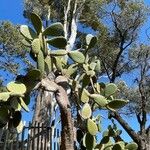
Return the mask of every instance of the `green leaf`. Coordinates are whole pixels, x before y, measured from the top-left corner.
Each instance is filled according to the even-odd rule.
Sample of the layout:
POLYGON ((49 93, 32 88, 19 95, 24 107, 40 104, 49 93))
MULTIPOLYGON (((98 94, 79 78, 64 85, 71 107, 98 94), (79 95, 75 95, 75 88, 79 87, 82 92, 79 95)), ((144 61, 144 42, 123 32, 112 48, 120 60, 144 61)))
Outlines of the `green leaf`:
POLYGON ((67 51, 65 50, 57 50, 53 51, 50 51, 50 55, 53 56, 63 56, 67 54, 67 51))
POLYGON ((98 133, 98 128, 96 124, 92 119, 88 119, 87 122, 87 128, 89 133, 94 136, 95 135, 98 133))
POLYGON ((0 101, 7 101, 9 99, 10 95, 11 92, 2 92, 4 93, 0 93, 0 101))
POLYGON ((22 107, 25 111, 29 112, 29 109, 27 105, 26 105, 24 101, 20 96, 19 98, 19 102, 22 107))
POLYGON ((32 49, 32 51, 34 54, 38 54, 41 49, 40 41, 39 38, 37 38, 33 40, 31 45, 32 49))
POLYGON ((110 83, 106 85, 105 89, 104 93, 105 91, 105 96, 108 97, 112 95, 117 92, 118 88, 117 87, 114 83, 110 83))
POLYGON ((47 40, 47 43, 54 47, 58 48, 63 49, 66 47, 67 43, 66 39, 64 37, 60 36, 59 37, 55 37, 47 40))
POLYGON ((94 146, 95 148, 96 142, 95 137, 88 133, 86 133, 83 138, 83 144, 86 148, 88 150, 93 150, 94 146))
POLYGON ((138 145, 134 142, 130 142, 132 143, 128 143, 125 147, 126 149, 131 150, 137 150, 138 149, 138 145))
POLYGON ((64 36, 64 32, 63 25, 62 24, 58 22, 59 23, 54 23, 50 26, 45 29, 45 30, 42 34, 45 36, 64 36))
POLYGON ((85 57, 80 51, 76 50, 77 51, 69 51, 69 53, 68 54, 70 58, 74 61, 78 63, 84 63, 85 59, 85 57))
POLYGON ((33 31, 35 30, 33 30, 29 27, 26 25, 21 25, 20 27, 20 31, 23 36, 28 39, 31 40, 37 37, 36 33, 33 31))
POLYGON ((35 13, 31 13, 30 16, 31 21, 34 27, 38 34, 42 31, 42 21, 40 17, 36 14, 35 13))
POLYGON ((89 101, 89 98, 88 91, 85 89, 84 88, 81 94, 81 100, 84 104, 85 103, 89 101))
POLYGON ((115 109, 119 109, 125 106, 129 101, 127 100, 119 99, 115 99, 111 101, 107 104, 108 108, 115 109))
POLYGON ((90 97, 93 98, 96 103, 101 107, 105 107, 107 103, 108 103, 106 98, 103 96, 99 94, 91 94, 90 97))
POLYGON ((81 111, 81 116, 85 119, 87 119, 91 117, 92 113, 91 106, 87 103, 85 103, 82 108, 81 111))
POLYGON ((86 43, 88 47, 88 49, 93 48, 97 42, 97 37, 95 37, 91 34, 88 34, 86 37, 86 43))
POLYGON ((7 86, 8 91, 9 91, 16 94, 24 94, 26 91, 26 87, 23 83, 14 81, 13 81, 7 84, 7 86))

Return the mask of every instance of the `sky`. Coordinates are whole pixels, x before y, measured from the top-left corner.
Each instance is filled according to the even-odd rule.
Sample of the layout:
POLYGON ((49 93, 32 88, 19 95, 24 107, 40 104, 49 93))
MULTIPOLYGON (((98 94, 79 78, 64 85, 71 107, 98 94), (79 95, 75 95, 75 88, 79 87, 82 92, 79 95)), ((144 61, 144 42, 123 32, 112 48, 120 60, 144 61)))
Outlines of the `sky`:
MULTIPOLYGON (((0 3, 0 21, 5 20, 11 21, 12 23, 17 24, 25 24, 26 22, 26 21, 23 16, 23 0, 1 0, 0 3)), ((145 29, 147 29, 150 25, 150 20, 148 20, 144 26, 141 31, 140 38, 139 40, 143 42, 144 40, 145 42, 145 38, 147 38, 145 33, 145 29)), ((138 126, 136 125, 135 124, 135 118, 127 118, 125 119, 129 122, 131 126, 136 127, 137 130, 138 126)), ((32 111, 29 113, 23 113, 23 118, 28 121, 31 120, 32 112, 32 111)), ((124 133, 123 137, 128 141, 130 140, 126 133, 124 133)), ((145 0, 145 3, 149 5, 150 7, 150 0, 145 0)), ((104 122, 104 128, 106 128, 106 124, 108 124, 108 122, 104 120, 105 124, 104 122)), ((127 79, 126 75, 125 77, 124 75, 123 78, 127 79)), ((149 43, 149 41, 146 41, 146 43, 149 43)), ((32 110, 31 106, 30 109, 31 110, 32 110)))

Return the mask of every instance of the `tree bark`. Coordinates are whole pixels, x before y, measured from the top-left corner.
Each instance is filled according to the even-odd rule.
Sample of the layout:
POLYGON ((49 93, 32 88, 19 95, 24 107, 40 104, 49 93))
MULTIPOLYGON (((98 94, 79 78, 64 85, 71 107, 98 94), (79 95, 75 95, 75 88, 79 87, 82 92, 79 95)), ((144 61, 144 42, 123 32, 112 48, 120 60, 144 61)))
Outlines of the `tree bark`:
POLYGON ((61 118, 62 127, 61 140, 61 145, 60 149, 63 150, 74 150, 74 138, 73 123, 71 113, 71 109, 69 108, 71 108, 68 98, 66 91, 60 86, 59 85, 58 91, 56 93, 56 99, 58 104, 60 108, 61 118))

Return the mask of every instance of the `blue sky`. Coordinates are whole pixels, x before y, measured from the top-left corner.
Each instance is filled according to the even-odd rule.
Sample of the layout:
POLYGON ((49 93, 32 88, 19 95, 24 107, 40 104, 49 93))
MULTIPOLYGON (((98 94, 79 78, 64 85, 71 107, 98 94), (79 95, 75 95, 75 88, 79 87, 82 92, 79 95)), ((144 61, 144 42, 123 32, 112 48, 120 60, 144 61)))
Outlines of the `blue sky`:
MULTIPOLYGON (((23 16, 23 0, 1 0, 0 5, 0 21, 5 20, 11 21, 12 23, 17 24, 25 24, 26 22, 26 21, 23 16)), ((140 41, 145 41, 146 37, 147 38, 145 33, 145 29, 147 29, 150 25, 150 21, 148 20, 143 28, 142 28, 140 36, 140 41)), ((125 118, 131 125, 132 126, 137 129, 137 125, 135 123, 135 118, 125 118)), ((30 120, 32 115, 30 114, 32 113, 24 113, 23 116, 26 120, 30 120)), ((149 0, 145 0, 145 3, 149 5, 150 5, 150 1, 149 0)), ((106 128, 108 122, 104 120, 105 124, 104 123, 104 128, 106 128)), ((125 139, 128 140, 129 140, 128 136, 126 135, 128 134, 124 134, 125 139)), ((146 40, 146 43, 148 43, 150 42, 146 40)), ((124 78, 128 79, 127 78, 126 75, 124 78)), ((30 108, 31 110, 31 107, 30 108)))

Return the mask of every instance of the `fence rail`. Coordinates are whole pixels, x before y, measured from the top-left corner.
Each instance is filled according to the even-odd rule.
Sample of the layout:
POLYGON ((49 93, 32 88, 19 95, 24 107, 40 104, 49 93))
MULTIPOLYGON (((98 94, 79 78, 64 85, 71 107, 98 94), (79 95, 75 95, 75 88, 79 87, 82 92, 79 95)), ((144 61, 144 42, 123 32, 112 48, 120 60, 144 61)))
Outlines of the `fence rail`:
POLYGON ((58 128, 45 127, 43 124, 37 123, 36 122, 33 126, 30 122, 29 125, 23 127, 22 133, 18 134, 13 134, 11 133, 7 130, 5 131, 2 139, 0 142, 0 150, 59 150, 60 148, 60 129, 58 128))

